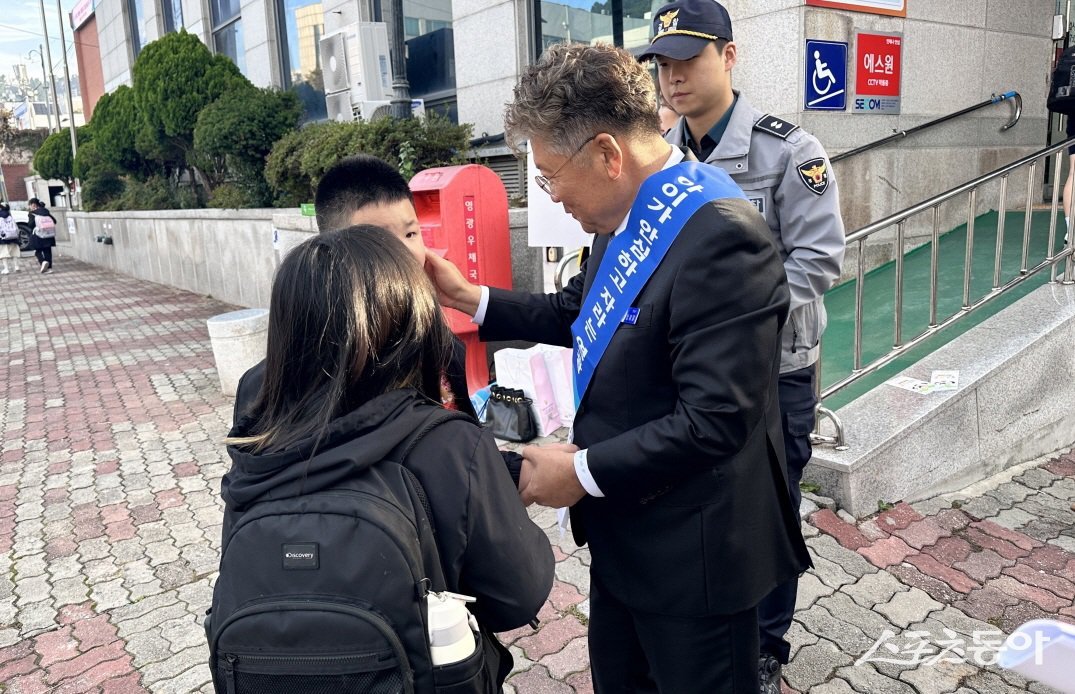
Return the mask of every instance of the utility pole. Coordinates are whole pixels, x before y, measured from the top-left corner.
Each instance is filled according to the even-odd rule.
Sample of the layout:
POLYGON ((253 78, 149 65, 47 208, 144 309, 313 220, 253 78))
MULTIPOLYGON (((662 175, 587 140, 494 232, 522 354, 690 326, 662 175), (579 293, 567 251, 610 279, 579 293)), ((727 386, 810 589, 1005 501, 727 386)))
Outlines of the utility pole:
POLYGON ((59 17, 60 29, 61 49, 63 60, 65 83, 66 81, 66 101, 68 110, 70 134, 72 150, 72 159, 77 153, 77 140, 74 121, 74 115, 71 83, 67 55, 67 49, 64 30, 64 15, 61 4, 61 0, 56 0, 57 9, 59 17))
POLYGON ((51 89, 53 96, 53 100, 56 110, 56 117, 57 133, 61 130, 60 112, 59 114, 60 104, 56 87, 55 79, 52 68, 53 64, 51 58, 51 54, 48 35, 46 16, 45 11, 44 0, 39 0, 41 15, 42 27, 44 35, 44 41, 45 59, 48 65, 48 78, 51 84, 51 89))
POLYGON ((403 0, 392 0, 390 55, 393 74, 393 97, 391 101, 392 117, 399 119, 406 119, 412 117, 410 96, 406 68, 406 50, 404 26, 403 0))
MULTIPOLYGON (((49 103, 49 84, 48 73, 45 68, 45 57, 43 48, 39 43, 39 48, 30 50, 26 58, 27 60, 31 59, 33 53, 37 53, 40 59, 43 80, 42 84, 45 94, 45 101, 47 113, 47 120, 48 128, 50 135, 53 131, 51 116, 51 111, 52 107, 49 103)), ((57 133, 59 130, 59 105, 53 98, 57 114, 57 133)))
MULTIPOLYGON (((74 122, 74 114, 71 82, 67 54, 67 48, 64 30, 64 20, 65 16, 61 4, 61 0, 56 0, 60 28, 61 48, 66 86, 66 100, 68 111, 70 137, 73 163, 77 153, 77 145, 76 126, 74 122)), ((79 187, 77 179, 74 179, 74 185, 69 188, 66 203, 69 209, 78 209, 80 205, 76 198, 76 191, 79 187)))
POLYGON ((8 202, 8 196, 3 168, 3 155, 7 147, 6 143, 0 143, 0 201, 4 202, 8 202))

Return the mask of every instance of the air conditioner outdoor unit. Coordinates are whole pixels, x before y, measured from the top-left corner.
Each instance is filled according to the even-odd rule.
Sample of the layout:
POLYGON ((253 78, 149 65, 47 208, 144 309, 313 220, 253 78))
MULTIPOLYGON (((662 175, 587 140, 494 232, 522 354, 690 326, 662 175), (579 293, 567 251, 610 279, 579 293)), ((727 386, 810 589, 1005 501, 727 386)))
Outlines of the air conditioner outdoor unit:
POLYGON ((382 22, 358 23, 358 40, 349 46, 349 64, 352 68, 351 74, 352 80, 352 102, 387 100, 392 96, 392 75, 387 28, 386 24, 382 22), (355 65, 360 66, 358 70, 353 69, 355 65), (362 84, 358 86, 359 78, 362 84))
POLYGON ((327 95, 348 90, 353 105, 358 106, 367 101, 381 101, 390 98, 392 77, 388 46, 387 24, 381 22, 358 22, 346 26, 325 36, 319 44, 325 76, 325 87, 327 95))
POLYGON ((391 102, 387 100, 379 100, 375 101, 364 101, 359 106, 359 113, 362 119, 366 121, 371 121, 391 115, 391 102))
POLYGON ((325 92, 331 94, 347 90, 351 87, 347 67, 347 55, 346 38, 344 32, 338 32, 322 38, 319 45, 325 92))
POLYGON ((343 91, 335 94, 328 94, 326 97, 327 115, 330 120, 342 122, 351 122, 355 120, 354 108, 351 102, 349 91, 343 91))

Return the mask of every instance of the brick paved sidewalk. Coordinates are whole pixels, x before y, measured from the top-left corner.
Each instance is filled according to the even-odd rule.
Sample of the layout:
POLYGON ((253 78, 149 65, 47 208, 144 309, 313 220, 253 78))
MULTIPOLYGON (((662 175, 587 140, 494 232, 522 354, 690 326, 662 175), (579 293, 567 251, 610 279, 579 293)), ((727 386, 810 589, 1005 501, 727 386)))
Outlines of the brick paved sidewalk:
MULTIPOLYGON (((36 692, 211 692, 200 618, 209 602, 218 556, 221 510, 217 487, 228 464, 220 441, 230 425, 231 401, 219 394, 204 320, 234 308, 203 297, 120 276, 66 259, 50 276, 23 273, 0 277, 1 354, 6 355, 0 405, 0 690, 6 694, 36 692)), ((995 666, 974 666, 969 650, 977 633, 1007 631, 1026 620, 1048 614, 1075 622, 1075 457, 1070 454, 1021 466, 958 494, 895 508, 865 522, 855 522, 828 508, 814 513, 803 527, 817 567, 801 580, 798 612, 791 633, 796 655, 785 675, 793 691, 830 693, 1047 691, 995 666), (943 639, 964 641, 964 662, 909 663, 910 631, 926 632, 936 654, 943 639), (887 633, 892 635, 860 664, 854 665, 887 633)), ((532 515, 554 541, 558 578, 537 632, 526 628, 504 635, 516 656, 518 671, 509 682, 515 693, 591 692, 585 643, 589 553, 558 533, 552 510, 535 508, 532 515)))

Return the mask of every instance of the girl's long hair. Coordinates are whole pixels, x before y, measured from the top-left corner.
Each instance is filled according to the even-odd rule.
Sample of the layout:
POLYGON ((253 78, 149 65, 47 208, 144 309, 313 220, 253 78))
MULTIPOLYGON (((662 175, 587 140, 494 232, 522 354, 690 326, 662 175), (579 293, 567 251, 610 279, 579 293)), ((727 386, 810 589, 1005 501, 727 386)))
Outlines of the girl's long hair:
POLYGON ((280 266, 272 286, 264 383, 250 412, 254 419, 243 436, 228 438, 227 443, 243 446, 255 452, 280 450, 311 436, 323 437, 331 421, 393 388, 413 387, 432 400, 440 402, 440 379, 450 354, 451 335, 442 316, 431 282, 401 242, 391 233, 377 226, 362 225, 315 236, 289 253, 280 266))

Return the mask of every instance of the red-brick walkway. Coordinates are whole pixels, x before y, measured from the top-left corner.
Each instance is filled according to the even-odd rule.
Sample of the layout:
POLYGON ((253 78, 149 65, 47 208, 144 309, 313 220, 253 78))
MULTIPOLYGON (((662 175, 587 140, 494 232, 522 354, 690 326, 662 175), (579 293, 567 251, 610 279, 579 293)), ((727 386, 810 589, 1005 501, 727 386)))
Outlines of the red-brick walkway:
MULTIPOLYGON (((0 393, 0 683, 3 694, 35 692, 211 692, 201 617, 209 603, 218 557, 221 509, 217 488, 228 464, 220 441, 231 423, 231 401, 220 395, 204 320, 234 307, 59 258, 56 271, 48 275, 23 273, 0 277, 0 348, 3 389, 0 393)), ((800 580, 799 606, 790 634, 794 660, 785 670, 789 690, 827 694, 893 692, 912 694, 1028 691, 1031 686, 1019 676, 970 662, 883 662, 869 653, 882 642, 907 648, 910 634, 926 634, 934 648, 952 633, 969 645, 983 634, 1003 635, 1026 620, 1047 615, 1075 621, 1075 456, 1027 463, 957 494, 897 507, 861 522, 830 508, 815 512, 803 526, 816 566, 800 580)), ((538 631, 525 628, 503 635, 515 655, 517 671, 506 688, 519 694, 591 692, 586 639, 589 552, 556 529, 554 511, 533 507, 532 516, 549 533, 557 559, 557 580, 538 631)), ((882 647, 874 655, 893 655, 882 647)))

